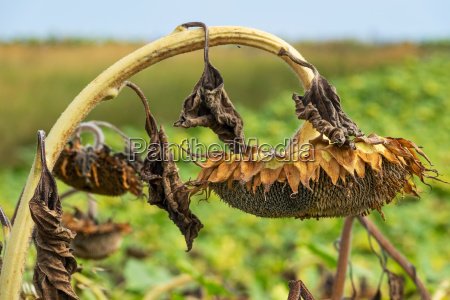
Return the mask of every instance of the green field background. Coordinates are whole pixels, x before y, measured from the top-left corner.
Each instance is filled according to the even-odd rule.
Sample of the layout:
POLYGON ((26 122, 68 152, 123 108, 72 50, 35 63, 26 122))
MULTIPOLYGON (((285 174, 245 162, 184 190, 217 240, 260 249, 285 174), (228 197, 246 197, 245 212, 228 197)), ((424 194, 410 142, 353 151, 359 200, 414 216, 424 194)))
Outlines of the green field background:
MULTIPOLYGON (((195 281, 178 288, 160 299, 185 299, 187 294, 201 289, 206 295, 236 296, 247 295, 252 299, 287 299, 289 279, 302 279, 318 299, 323 293, 326 274, 335 270, 337 253, 332 243, 339 237, 343 219, 304 220, 287 219, 277 220, 258 218, 229 207, 213 195, 207 202, 201 196, 193 198, 191 208, 204 224, 191 252, 185 252, 184 239, 165 212, 147 204, 145 200, 126 195, 122 197, 97 197, 101 221, 111 218, 119 222, 129 222, 134 231, 125 237, 122 247, 117 253, 102 261, 77 260, 83 267, 83 275, 105 289, 109 299, 140 299, 149 291, 184 273, 192 275, 195 281), (140 261, 127 255, 129 248, 140 249, 149 255, 140 261)), ((404 137, 421 146, 446 181, 450 181, 450 81, 450 45, 445 42, 418 44, 369 45, 351 41, 319 43, 299 43, 295 46, 337 89, 342 101, 342 107, 367 135, 374 132, 381 136, 404 137)), ((38 129, 48 130, 74 97, 103 70, 125 55, 139 48, 139 44, 84 42, 80 41, 52 42, 4 43, 0 47, 0 203, 10 217, 28 175, 35 152, 35 137, 38 129)), ((210 60, 221 72, 225 82, 225 89, 243 118, 246 137, 257 137, 259 142, 278 143, 291 136, 301 124, 294 114, 293 92, 304 93, 301 84, 284 62, 278 58, 257 50, 227 46, 211 50, 210 60)), ((385 207, 386 222, 376 212, 369 216, 395 245, 414 265, 431 293, 440 293, 450 286, 450 210, 448 185, 429 180, 431 187, 418 183, 421 199, 399 196, 396 202, 385 207)), ((130 79, 143 90, 149 101, 151 110, 159 123, 164 125, 172 142, 181 142, 184 138, 197 137, 200 142, 210 143, 218 140, 204 127, 186 130, 169 126, 179 117, 182 100, 191 92, 203 69, 202 52, 198 51, 162 62, 130 79)), ((98 105, 85 120, 101 120, 113 123, 130 136, 147 138, 143 129, 144 113, 139 100, 131 91, 124 90, 115 100, 98 105)), ((376 289, 381 273, 381 268, 369 245, 366 232, 356 223, 354 230, 352 256, 353 275, 356 285, 365 279, 371 289, 376 289)), ((84 195, 76 194, 63 200, 63 208, 69 210, 75 205, 85 210, 87 201, 84 195)), ((195 178, 199 170, 193 164, 179 163, 183 180, 195 178)), ((32 244, 23 280, 31 283, 35 251, 32 244)), ((106 130, 107 143, 117 151, 122 150, 121 139, 106 130)), ((412 281, 406 279, 407 299, 419 299, 412 281)), ((82 299, 96 299, 91 290, 76 286, 82 299)), ((387 265, 393 272, 403 272, 391 259, 387 265)), ((388 298, 386 276, 382 284, 383 298, 388 298)), ((351 296, 351 286, 348 280, 346 295, 351 296)), ((61 192, 69 188, 57 182, 61 192)))

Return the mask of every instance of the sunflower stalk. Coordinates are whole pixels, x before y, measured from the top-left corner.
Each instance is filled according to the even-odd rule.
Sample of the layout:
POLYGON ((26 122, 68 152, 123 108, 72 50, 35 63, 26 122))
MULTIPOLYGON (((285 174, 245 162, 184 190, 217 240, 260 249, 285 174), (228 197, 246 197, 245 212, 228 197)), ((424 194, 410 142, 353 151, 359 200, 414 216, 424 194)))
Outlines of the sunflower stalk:
MULTIPOLYGON (((174 32, 135 51, 108 68, 86 87, 72 102, 56 122, 48 135, 46 142, 46 157, 48 168, 51 170, 70 137, 74 134, 77 127, 89 112, 100 102, 115 98, 119 92, 118 87, 127 79, 148 67, 161 61, 180 54, 190 52, 204 48, 205 39, 203 29, 191 30, 179 25, 174 32)), ((19 299, 20 290, 25 261, 34 223, 31 217, 28 204, 33 195, 38 184, 42 168, 38 154, 35 159, 22 195, 15 222, 5 249, 5 260, 0 278, 0 299, 19 299)), ((209 47, 230 44, 237 44, 262 49, 277 56, 281 48, 286 50, 299 60, 305 60, 293 47, 276 36, 257 30, 243 27, 229 26, 209 27, 209 47)), ((287 57, 281 57, 294 71, 298 75, 306 90, 315 76, 311 70, 295 63, 287 57)))
POLYGON ((339 300, 343 298, 344 291, 344 287, 349 259, 351 248, 351 241, 354 218, 353 216, 345 218, 339 244, 339 253, 338 262, 333 289, 331 300, 339 300))
POLYGON ((369 235, 375 238, 381 248, 401 266, 408 276, 412 279, 418 290, 420 294, 422 299, 427 300, 431 299, 430 295, 422 282, 419 278, 416 271, 415 267, 391 244, 376 226, 371 220, 366 217, 361 216, 357 216, 358 220, 364 228, 368 231, 369 235))

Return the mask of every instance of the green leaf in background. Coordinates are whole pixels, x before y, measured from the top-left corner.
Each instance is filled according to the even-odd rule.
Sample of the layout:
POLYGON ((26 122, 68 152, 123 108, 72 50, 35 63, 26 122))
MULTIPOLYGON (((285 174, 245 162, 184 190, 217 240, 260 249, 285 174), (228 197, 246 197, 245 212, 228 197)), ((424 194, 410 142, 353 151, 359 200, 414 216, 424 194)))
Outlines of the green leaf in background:
POLYGON ((154 265, 150 266, 147 264, 137 260, 133 259, 129 259, 125 265, 124 271, 124 275, 126 282, 126 289, 134 292, 143 293, 149 289, 152 286, 162 282, 166 281, 172 277, 167 269, 160 267, 154 265))
POLYGON ((300 243, 300 246, 303 246, 310 250, 311 252, 321 258, 323 261, 327 266, 328 267, 332 269, 336 267, 337 265, 337 252, 333 253, 329 253, 325 248, 319 244, 311 243, 300 243))
POLYGON ((205 276, 199 272, 191 265, 187 262, 183 261, 179 261, 177 264, 178 268, 183 272, 192 276, 197 282, 201 284, 201 286, 205 288, 208 295, 216 295, 231 296, 231 293, 226 289, 219 283, 205 276))

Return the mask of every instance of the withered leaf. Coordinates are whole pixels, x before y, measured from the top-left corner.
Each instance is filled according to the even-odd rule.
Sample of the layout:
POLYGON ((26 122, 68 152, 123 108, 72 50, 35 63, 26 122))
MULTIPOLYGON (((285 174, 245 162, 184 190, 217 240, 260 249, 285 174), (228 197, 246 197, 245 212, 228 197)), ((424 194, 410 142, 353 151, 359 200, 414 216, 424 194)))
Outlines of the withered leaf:
POLYGON ((36 225, 36 232, 35 241, 37 252, 37 259, 34 271, 33 281, 37 292, 45 299, 79 299, 72 288, 71 281, 71 275, 76 271, 77 265, 69 247, 70 241, 75 237, 75 233, 67 229, 60 226, 62 218, 62 209, 55 180, 47 166, 45 155, 45 135, 43 131, 38 131, 38 144, 42 166, 41 176, 34 195, 30 201, 29 205, 32 218, 36 225))
POLYGON ((389 271, 387 271, 388 275, 389 291, 390 299, 393 300, 403 300, 404 298, 404 292, 405 280, 404 276, 400 275, 398 275, 389 271))
POLYGON ((187 245, 188 251, 192 248, 193 240, 198 236, 198 232, 203 226, 197 216, 193 214, 189 208, 190 203, 189 194, 189 190, 185 185, 179 176, 178 169, 174 161, 173 155, 169 148, 168 138, 162 125, 158 132, 156 120, 150 112, 146 99, 143 95, 138 93, 144 105, 146 113, 146 130, 150 138, 150 144, 148 153, 140 173, 141 179, 149 185, 149 190, 148 201, 151 205, 155 205, 169 213, 169 218, 176 224, 184 236, 187 245))
POLYGON ((297 280, 295 281, 293 280, 289 282, 289 291, 288 300, 301 300, 299 299, 308 300, 313 300, 315 299, 305 285, 301 280, 297 280))
POLYGON ((346 115, 341 106, 339 97, 335 89, 325 78, 320 75, 314 66, 304 61, 299 60, 286 50, 283 47, 277 55, 287 56, 294 62, 303 66, 312 69, 315 75, 309 87, 305 92, 304 96, 300 96, 294 93, 293 98, 296 104, 296 113, 299 119, 307 120, 312 123, 313 127, 318 131, 328 137, 332 143, 336 143, 340 146, 346 144, 354 148, 353 143, 350 139, 350 136, 354 136, 359 137, 364 135, 355 123, 346 115))
POLYGON ((205 65, 203 73, 190 95, 185 98, 179 120, 174 123, 174 126, 187 128, 199 126, 208 127, 216 133, 221 141, 231 144, 237 138, 239 139, 235 141, 243 140, 244 136, 243 129, 243 122, 241 117, 234 107, 232 103, 224 89, 224 84, 223 79, 219 72, 209 61, 208 55, 209 49, 209 31, 205 24, 199 22, 182 24, 185 27, 203 27, 205 31, 205 53, 204 55, 205 65))

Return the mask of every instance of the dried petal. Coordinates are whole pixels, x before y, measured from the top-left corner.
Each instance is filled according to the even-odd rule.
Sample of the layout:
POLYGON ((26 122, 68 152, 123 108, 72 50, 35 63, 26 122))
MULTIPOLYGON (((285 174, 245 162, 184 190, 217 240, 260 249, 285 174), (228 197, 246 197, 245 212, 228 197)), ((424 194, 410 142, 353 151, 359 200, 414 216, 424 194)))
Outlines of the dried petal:
POLYGON ((253 192, 255 195, 256 191, 257 187, 259 187, 261 184, 261 173, 257 173, 259 174, 256 174, 253 180, 253 192))
POLYGON ((382 159, 377 150, 376 147, 368 144, 360 143, 355 144, 355 145, 357 149, 356 152, 357 156, 359 156, 366 163, 370 165, 372 169, 376 171, 377 172, 381 172, 382 168, 381 163, 382 165, 382 159))
POLYGON ((356 161, 356 151, 352 150, 349 146, 345 146, 339 147, 331 146, 323 149, 326 151, 330 153, 343 168, 349 173, 353 176, 354 174, 354 169, 356 161))
POLYGON ((316 154, 316 158, 321 161, 319 161, 320 165, 326 173, 331 179, 333 184, 336 185, 339 178, 340 170, 340 166, 338 162, 333 157, 329 152, 321 150, 318 150, 316 154))
POLYGON ((365 174, 365 162, 358 156, 356 157, 355 168, 356 173, 360 178, 364 178, 365 174))
POLYGON ((295 167, 296 166, 300 173, 300 177, 302 184, 310 190, 312 191, 312 190, 309 185, 309 182, 312 176, 315 174, 316 170, 319 166, 319 162, 317 160, 313 161, 306 161, 308 162, 298 161, 294 162, 295 167))
POLYGON ((417 153, 418 153, 426 159, 430 165, 432 165, 431 161, 429 159, 423 151, 416 145, 412 142, 412 141, 401 138, 394 138, 388 137, 385 139, 394 139, 398 141, 403 147, 410 148, 414 148, 417 153))
POLYGON ((283 168, 282 164, 281 166, 275 169, 265 168, 261 171, 261 181, 265 188, 265 191, 268 192, 270 188, 270 187, 278 178, 283 168))
POLYGON ((359 142, 363 142, 367 144, 373 145, 384 144, 384 140, 374 133, 371 133, 367 138, 365 137, 358 137, 353 140, 355 143, 359 142))
POLYGON ((241 165, 241 172, 240 181, 244 183, 250 181, 253 176, 254 176, 262 170, 265 164, 261 161, 242 161, 240 165, 241 165))
POLYGON ((234 171, 238 166, 240 162, 236 161, 234 161, 230 163, 224 162, 221 164, 216 168, 217 172, 213 172, 210 177, 208 181, 215 182, 224 182, 232 175, 234 171))
POLYGON ((298 193, 299 185, 301 181, 300 174, 299 170, 296 168, 294 164, 285 164, 284 167, 284 171, 289 184, 293 192, 293 194, 297 194, 298 193))
POLYGON ((70 251, 69 247, 70 241, 76 236, 73 232, 60 226, 62 217, 62 208, 57 189, 56 182, 46 164, 45 151, 45 135, 43 131, 38 131, 38 145, 40 153, 42 168, 40 180, 36 188, 35 193, 29 203, 31 216, 36 225, 36 234, 35 241, 37 253, 37 259, 34 271, 33 281, 37 291, 44 299, 79 299, 73 290, 71 283, 71 276, 75 271, 77 267, 76 261, 70 251))

